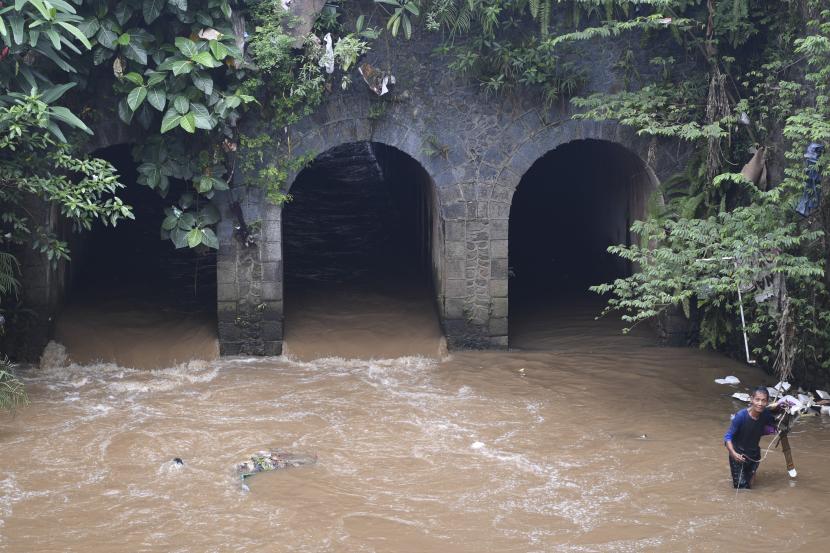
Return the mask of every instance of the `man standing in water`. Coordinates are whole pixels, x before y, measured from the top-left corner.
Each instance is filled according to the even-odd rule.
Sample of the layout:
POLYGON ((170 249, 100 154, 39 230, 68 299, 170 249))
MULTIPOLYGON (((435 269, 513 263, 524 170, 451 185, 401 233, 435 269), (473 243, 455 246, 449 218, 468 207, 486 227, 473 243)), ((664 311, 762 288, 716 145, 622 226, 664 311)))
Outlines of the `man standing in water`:
POLYGON ((728 450, 730 467, 734 488, 751 488, 758 465, 761 459, 759 442, 762 435, 773 432, 766 431, 767 427, 775 427, 775 418, 772 413, 778 411, 785 403, 776 403, 768 407, 769 399, 769 393, 766 387, 761 386, 753 390, 749 407, 740 411, 733 417, 730 427, 724 437, 724 444, 728 450))

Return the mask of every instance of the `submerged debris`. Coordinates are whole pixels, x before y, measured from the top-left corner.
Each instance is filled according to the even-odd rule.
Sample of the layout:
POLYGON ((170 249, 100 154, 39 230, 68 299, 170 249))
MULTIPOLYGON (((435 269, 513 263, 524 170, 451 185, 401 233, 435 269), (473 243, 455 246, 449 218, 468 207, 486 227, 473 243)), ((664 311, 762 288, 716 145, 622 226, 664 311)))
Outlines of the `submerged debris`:
POLYGON ((317 456, 303 453, 294 453, 279 449, 275 449, 268 451, 261 451, 251 456, 249 460, 243 461, 236 466, 236 471, 239 476, 244 479, 256 473, 289 468, 313 465, 317 463, 317 456))

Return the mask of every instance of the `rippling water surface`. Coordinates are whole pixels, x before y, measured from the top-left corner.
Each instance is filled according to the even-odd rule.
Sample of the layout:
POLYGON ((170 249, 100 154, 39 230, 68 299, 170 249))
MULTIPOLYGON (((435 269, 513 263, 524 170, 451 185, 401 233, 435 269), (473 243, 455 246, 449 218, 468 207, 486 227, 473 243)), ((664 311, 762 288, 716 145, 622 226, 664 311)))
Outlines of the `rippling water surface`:
POLYGON ((24 373, 32 404, 13 417, 0 417, 0 552, 257 551, 410 552, 653 551, 824 551, 830 538, 830 435, 827 418, 802 419, 791 439, 799 476, 789 480, 781 453, 773 450, 759 469, 756 490, 736 492, 731 488, 722 436, 731 414, 741 407, 728 394, 770 379, 755 369, 707 352, 656 347, 648 333, 625 337, 587 317, 574 317, 554 327, 528 319, 511 352, 462 352, 440 358, 406 357, 388 360, 253 358, 196 361, 158 370, 125 369, 110 363, 28 370, 24 373), (245 491, 233 474, 233 465, 270 446, 319 456, 315 466, 255 475, 245 491), (734 388, 715 384, 712 379, 733 373, 745 383, 734 388))

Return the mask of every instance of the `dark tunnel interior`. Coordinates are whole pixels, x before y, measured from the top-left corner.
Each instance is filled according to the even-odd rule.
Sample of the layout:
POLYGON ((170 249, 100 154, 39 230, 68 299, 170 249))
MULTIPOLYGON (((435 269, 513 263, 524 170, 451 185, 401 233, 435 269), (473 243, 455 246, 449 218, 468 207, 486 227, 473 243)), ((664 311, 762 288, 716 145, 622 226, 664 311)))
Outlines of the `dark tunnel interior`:
POLYGON ((302 286, 304 282, 346 283, 359 281, 380 283, 391 279, 431 286, 432 278, 433 195, 431 180, 418 162, 397 149, 379 143, 355 142, 335 147, 317 157, 312 164, 300 173, 290 191, 292 198, 283 211, 283 236, 286 286, 292 287, 302 286))
POLYGON ((609 245, 630 243, 631 237, 628 229, 633 221, 643 215, 650 186, 650 177, 640 159, 623 147, 610 142, 595 140, 577 140, 563 145, 541 157, 522 178, 512 201, 509 231, 509 254, 510 276, 509 285, 511 328, 514 317, 519 316, 531 305, 591 297, 590 286, 630 274, 630 264, 606 251, 609 245))
POLYGON ((432 180, 416 160, 396 149, 382 144, 365 141, 344 144, 324 152, 299 174, 290 190, 292 198, 283 209, 282 218, 285 288, 285 352, 307 359, 333 356, 351 358, 433 355, 438 349, 441 334, 436 308, 432 245, 441 239, 436 235, 435 198, 432 180))
POLYGON ((169 206, 182 191, 183 183, 173 182, 167 198, 162 198, 158 192, 138 183, 136 165, 132 158, 130 145, 122 144, 95 151, 94 155, 110 161, 119 172, 122 183, 126 185, 118 194, 126 204, 132 206, 135 220, 121 220, 115 228, 96 223, 91 231, 78 237, 73 245, 70 280, 69 301, 122 300, 132 299, 138 302, 164 305, 179 311, 215 313, 216 297, 216 251, 202 246, 196 249, 183 248, 176 250, 170 240, 160 238, 160 229, 165 207, 169 206))

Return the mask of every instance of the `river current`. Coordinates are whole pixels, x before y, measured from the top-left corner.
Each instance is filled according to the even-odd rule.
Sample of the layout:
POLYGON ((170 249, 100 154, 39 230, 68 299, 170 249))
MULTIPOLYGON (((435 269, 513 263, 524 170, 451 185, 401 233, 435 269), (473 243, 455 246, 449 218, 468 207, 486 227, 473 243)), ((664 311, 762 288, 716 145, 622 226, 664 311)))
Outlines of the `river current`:
MULTIPOLYGON (((112 363, 84 363, 22 370, 32 404, 0 420, 0 551, 7 552, 463 552, 824 551, 830 538, 830 424, 827 417, 802 418, 790 437, 799 477, 789 479, 781 451, 773 449, 760 467, 755 490, 732 490, 722 437, 732 414, 743 406, 728 396, 772 379, 759 370, 710 352, 660 347, 646 330, 624 337, 611 322, 593 322, 594 309, 568 309, 570 315, 544 319, 527 317, 511 339, 514 351, 442 353, 438 337, 430 343, 430 329, 418 334, 428 351, 408 357, 371 359, 372 339, 366 338, 363 358, 328 357, 308 360, 299 357, 203 359, 155 369, 128 369, 112 363), (234 475, 234 465, 269 447, 317 455, 317 465, 259 474, 247 480, 247 492, 234 475), (737 387, 717 385, 713 379, 731 374, 742 379, 737 387)), ((399 329, 406 335, 407 321, 398 316, 399 329)), ((388 319, 382 329, 393 336, 388 319)), ((298 352, 304 338, 295 336, 298 352)))

